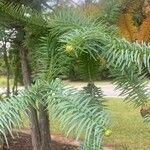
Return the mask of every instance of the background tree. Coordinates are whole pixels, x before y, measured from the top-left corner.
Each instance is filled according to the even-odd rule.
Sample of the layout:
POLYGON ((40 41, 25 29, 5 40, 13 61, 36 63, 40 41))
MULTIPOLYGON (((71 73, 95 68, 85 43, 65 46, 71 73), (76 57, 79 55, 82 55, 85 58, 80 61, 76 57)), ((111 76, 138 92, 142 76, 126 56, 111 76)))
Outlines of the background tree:
POLYGON ((10 60, 11 62, 11 55, 12 51, 11 53, 12 50, 10 46, 10 42, 11 43, 14 36, 14 30, 12 29, 9 30, 9 29, 2 27, 1 30, 0 38, 1 46, 1 55, 3 58, 4 64, 5 62, 5 68, 7 69, 3 69, 3 75, 4 73, 7 77, 7 87, 6 85, 7 89, 6 96, 9 97, 10 93, 10 77, 12 74, 10 60))
POLYGON ((127 0, 124 0, 120 1, 106 2, 105 7, 107 8, 104 10, 111 10, 115 13, 109 13, 110 11, 107 13, 107 17, 104 17, 108 19, 109 18, 116 18, 114 23, 116 24, 119 29, 120 33, 121 36, 132 42, 136 41, 141 42, 149 42, 149 20, 149 7, 150 3, 149 0, 135 0, 131 1, 127 0), (110 14, 110 17, 108 17, 108 14, 110 14), (115 7, 110 7, 113 6, 114 6, 115 7), (113 5, 112 4, 113 2, 113 5))

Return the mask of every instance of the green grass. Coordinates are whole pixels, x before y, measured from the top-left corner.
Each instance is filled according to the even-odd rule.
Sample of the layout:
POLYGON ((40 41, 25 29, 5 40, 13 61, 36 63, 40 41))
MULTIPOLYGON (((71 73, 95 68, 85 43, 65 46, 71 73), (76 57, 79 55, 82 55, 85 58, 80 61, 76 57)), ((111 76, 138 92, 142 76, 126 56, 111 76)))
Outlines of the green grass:
MULTIPOLYGON (((139 109, 136 109, 132 106, 122 101, 124 100, 114 98, 116 99, 109 98, 107 102, 108 107, 112 120, 111 129, 113 132, 111 136, 109 137, 105 137, 104 141, 104 145, 108 146, 115 147, 115 150, 150 150, 150 127, 149 127, 143 123, 142 117, 140 116, 139 109)), ((51 130, 53 134, 59 134, 64 135, 64 133, 61 129, 59 125, 59 121, 57 120, 56 120, 51 123, 51 130)), ((25 120, 26 124, 25 126, 28 126, 28 122, 26 121, 25 120)), ((73 133, 70 137, 74 137, 73 133)))
POLYGON ((111 114, 112 119, 112 123, 111 128, 113 132, 113 134, 109 137, 105 138, 104 143, 106 144, 104 145, 109 145, 113 146, 118 150, 150 150, 150 127, 144 124, 143 121, 142 117, 140 116, 139 109, 136 109, 132 106, 124 102, 120 99, 114 99, 108 102, 108 107, 111 114))
MULTIPOLYGON (((0 87, 6 87, 7 84, 7 80, 5 76, 0 76, 0 87)), ((13 83, 13 79, 10 79, 10 85, 14 84, 13 83)))
POLYGON ((2 76, 0 78, 0 87, 2 87, 6 86, 6 77, 2 76))

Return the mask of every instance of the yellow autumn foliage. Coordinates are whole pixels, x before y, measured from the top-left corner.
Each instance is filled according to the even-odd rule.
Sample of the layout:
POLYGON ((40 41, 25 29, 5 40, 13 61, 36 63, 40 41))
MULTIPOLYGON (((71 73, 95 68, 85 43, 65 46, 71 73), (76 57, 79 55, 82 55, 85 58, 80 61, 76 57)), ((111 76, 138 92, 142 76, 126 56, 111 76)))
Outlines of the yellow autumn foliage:
POLYGON ((134 36, 137 31, 137 28, 134 26, 132 16, 132 15, 128 13, 126 14, 122 14, 119 20, 118 25, 120 32, 121 36, 128 40, 129 41, 134 41, 135 37, 134 39, 134 36))
POLYGON ((143 9, 145 12, 145 17, 142 22, 142 23, 138 28, 134 25, 133 16, 133 11, 134 9, 130 5, 130 7, 127 12, 121 15, 119 19, 118 26, 118 27, 120 31, 121 36, 128 40, 128 41, 132 42, 136 41, 141 42, 146 42, 146 43, 150 41, 150 0, 148 0, 146 5, 145 5, 143 9))
POLYGON ((149 17, 145 19, 144 19, 143 23, 142 23, 138 32, 136 35, 136 38, 138 42, 147 42, 145 43, 149 42, 150 38, 150 18, 149 17))

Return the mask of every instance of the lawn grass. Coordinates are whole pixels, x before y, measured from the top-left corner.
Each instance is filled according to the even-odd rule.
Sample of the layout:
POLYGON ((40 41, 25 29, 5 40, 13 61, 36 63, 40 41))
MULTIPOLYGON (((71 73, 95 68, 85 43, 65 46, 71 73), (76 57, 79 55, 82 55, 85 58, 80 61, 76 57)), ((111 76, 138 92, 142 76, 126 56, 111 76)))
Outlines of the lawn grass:
MULTIPOLYGON (((5 76, 0 76, 0 87, 6 87, 7 85, 7 80, 5 76)), ((13 83, 13 79, 10 79, 10 85, 14 84, 13 83)))
MULTIPOLYGON (((112 122, 111 127, 110 127, 113 132, 111 136, 109 137, 105 137, 104 140, 104 145, 114 147, 115 149, 116 150, 150 150, 150 127, 144 124, 141 115, 140 117, 139 109, 136 109, 132 106, 124 102, 123 101, 122 99, 110 98, 107 101, 107 103, 111 118, 112 118, 112 122)), ((57 120, 53 120, 55 121, 51 122, 51 130, 52 134, 64 135, 64 132, 61 130, 59 121, 57 120)), ((28 126, 28 122, 26 121, 25 125, 26 127, 28 126)), ((70 137, 72 138, 74 137, 73 133, 70 137)))
POLYGON ((139 112, 141 110, 133 108, 133 106, 129 105, 130 104, 124 102, 120 99, 113 99, 108 101, 108 107, 111 115, 112 121, 111 130, 112 128, 113 134, 109 137, 105 138, 104 142, 106 146, 107 145, 111 145, 113 146, 118 150, 150 150, 150 127, 143 123, 143 120, 139 112))
POLYGON ((2 76, 0 76, 0 87, 6 87, 6 77, 2 76))

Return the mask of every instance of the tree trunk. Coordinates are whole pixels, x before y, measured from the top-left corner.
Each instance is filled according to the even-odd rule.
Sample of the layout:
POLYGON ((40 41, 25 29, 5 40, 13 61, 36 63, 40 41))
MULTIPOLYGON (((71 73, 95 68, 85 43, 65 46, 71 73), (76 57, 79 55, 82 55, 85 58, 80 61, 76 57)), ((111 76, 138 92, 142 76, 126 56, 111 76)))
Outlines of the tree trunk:
MULTIPOLYGON (((30 117, 29 120, 30 118, 31 132, 32 140, 33 150, 41 150, 40 146, 41 144, 40 131, 39 129, 38 118, 36 109, 31 106, 30 108, 29 117, 30 117)), ((31 76, 28 64, 27 57, 26 48, 25 48, 22 46, 20 46, 20 56, 21 66, 22 70, 23 80, 25 87, 29 86, 31 83, 31 76)))
MULTIPOLYGON (((41 150, 51 150, 51 140, 50 133, 49 122, 49 118, 47 110, 47 106, 43 103, 44 104, 39 103, 39 125, 40 129, 41 145, 41 150)), ((40 0, 36 1, 38 0, 32 0, 32 3, 31 7, 35 9, 40 12, 41 12, 42 6, 41 8, 42 4, 42 1, 40 0)))
POLYGON ((39 104, 39 123, 40 127, 41 139, 41 150, 49 150, 51 149, 51 145, 50 141, 51 141, 50 133, 49 122, 49 118, 47 110, 47 106, 44 106, 44 104, 39 104))
POLYGON ((19 66, 17 61, 16 64, 14 74, 14 81, 13 85, 12 90, 13 95, 17 95, 18 93, 18 73, 19 75, 18 70, 19 66))
POLYGON ((6 40, 3 46, 4 49, 3 53, 4 51, 4 60, 6 69, 7 79, 7 89, 6 94, 8 98, 10 94, 10 81, 9 83, 10 77, 10 68, 8 60, 7 50, 6 45, 6 40))

